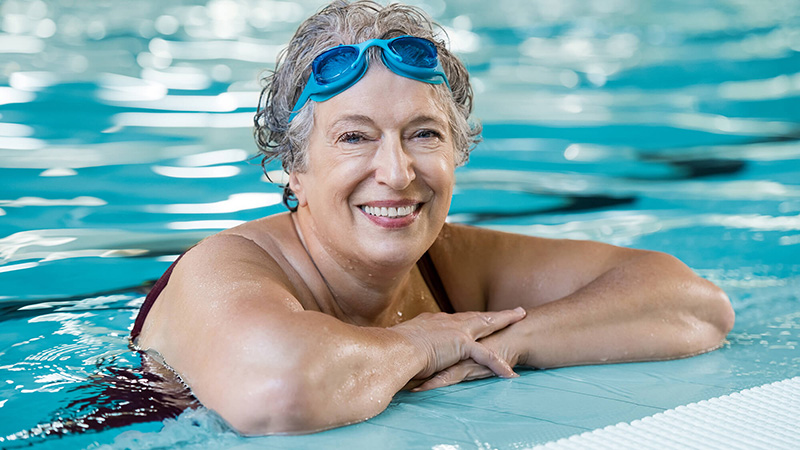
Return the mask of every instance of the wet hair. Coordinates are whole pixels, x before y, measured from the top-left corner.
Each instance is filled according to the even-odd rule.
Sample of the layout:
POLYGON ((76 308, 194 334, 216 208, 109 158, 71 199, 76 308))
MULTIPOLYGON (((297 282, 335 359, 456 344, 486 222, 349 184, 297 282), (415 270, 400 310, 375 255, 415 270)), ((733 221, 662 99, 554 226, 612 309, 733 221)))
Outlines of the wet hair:
MULTIPOLYGON (((480 140, 481 126, 479 122, 470 119, 473 95, 468 73, 462 62, 446 48, 437 31, 444 34, 444 30, 419 8, 398 4, 383 6, 370 0, 361 0, 350 3, 344 0, 336 0, 302 23, 286 48, 278 56, 275 69, 262 78, 263 87, 254 121, 255 125, 254 135, 264 167, 272 160, 280 160, 286 172, 306 170, 308 141, 314 124, 314 101, 308 101, 289 124, 289 116, 311 73, 311 64, 314 58, 330 47, 360 43, 373 38, 386 39, 403 35, 410 35, 428 39, 436 44, 440 62, 451 86, 452 92, 443 84, 435 85, 434 94, 447 113, 456 153, 455 158, 457 166, 466 163, 472 149, 480 140)), ((284 202, 290 210, 297 209, 289 204, 295 198, 287 183, 284 187, 284 202)), ((381 60, 370 53, 370 64, 381 60)), ((372 48, 373 53, 380 50, 372 48)))

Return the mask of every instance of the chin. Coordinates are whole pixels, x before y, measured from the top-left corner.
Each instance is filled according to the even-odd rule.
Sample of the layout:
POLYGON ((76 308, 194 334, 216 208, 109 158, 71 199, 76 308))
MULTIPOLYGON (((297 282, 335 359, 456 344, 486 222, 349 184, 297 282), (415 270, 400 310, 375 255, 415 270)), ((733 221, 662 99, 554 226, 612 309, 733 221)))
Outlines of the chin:
POLYGON ((424 207, 409 216, 392 220, 388 218, 370 216, 361 211, 361 231, 356 232, 354 238, 358 240, 359 253, 365 259, 383 266, 394 266, 414 263, 425 253, 435 240, 444 223, 444 218, 431 217, 424 207))
POLYGON ((395 241, 389 239, 386 239, 373 245, 366 244, 366 248, 362 247, 364 251, 363 255, 372 263, 377 265, 386 267, 413 264, 427 251, 428 247, 417 240, 411 243, 404 239, 395 241))

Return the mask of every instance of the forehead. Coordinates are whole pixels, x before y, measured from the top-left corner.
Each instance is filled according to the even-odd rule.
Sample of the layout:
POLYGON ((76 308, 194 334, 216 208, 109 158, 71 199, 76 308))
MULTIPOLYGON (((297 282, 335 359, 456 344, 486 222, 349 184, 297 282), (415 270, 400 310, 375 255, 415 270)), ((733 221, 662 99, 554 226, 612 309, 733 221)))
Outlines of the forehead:
POLYGON ((444 85, 435 85, 411 79, 395 74, 380 64, 372 64, 364 77, 353 86, 328 100, 315 105, 315 122, 323 129, 343 117, 362 116, 377 124, 389 126, 403 124, 424 116, 447 124, 447 109, 435 89, 441 89, 444 85))

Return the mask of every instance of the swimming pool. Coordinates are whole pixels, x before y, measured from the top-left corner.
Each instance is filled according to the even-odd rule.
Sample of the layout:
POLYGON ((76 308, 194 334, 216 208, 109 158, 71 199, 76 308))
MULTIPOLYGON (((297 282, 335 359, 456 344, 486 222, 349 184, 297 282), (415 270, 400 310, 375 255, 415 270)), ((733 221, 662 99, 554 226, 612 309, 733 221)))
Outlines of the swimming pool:
POLYGON ((484 121, 484 139, 458 177, 450 220, 548 237, 591 239, 672 253, 729 292, 737 313, 737 324, 722 350, 686 360, 525 372, 516 380, 482 380, 424 393, 400 393, 385 413, 365 423, 304 437, 240 438, 202 408, 167 420, 156 419, 182 401, 180 390, 153 394, 137 369, 143 363, 128 347, 127 334, 142 298, 141 285, 158 277, 175 256, 207 234, 281 210, 279 190, 261 175, 250 130, 259 70, 269 66, 292 30, 321 3, 221 0, 208 2, 142 1, 131 11, 112 2, 7 1, 0 5, 3 19, 0 41, 0 389, 0 447, 225 447, 480 448, 524 448, 800 375, 800 61, 800 3, 716 0, 703 3, 630 1, 548 2, 462 2, 426 1, 423 7, 447 26, 453 45, 470 67, 476 91, 476 115, 484 121), (79 433, 82 426, 100 428, 113 423, 116 410, 143 420, 133 425, 79 433), (105 407, 104 421, 86 421, 105 407), (150 404, 130 399, 156 395, 150 404))

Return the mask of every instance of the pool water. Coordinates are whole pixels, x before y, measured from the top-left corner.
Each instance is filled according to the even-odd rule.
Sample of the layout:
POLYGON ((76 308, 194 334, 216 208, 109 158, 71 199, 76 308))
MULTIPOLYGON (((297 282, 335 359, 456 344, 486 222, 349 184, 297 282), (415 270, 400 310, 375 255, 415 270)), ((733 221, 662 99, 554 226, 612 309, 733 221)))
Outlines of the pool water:
POLYGON ((280 189, 265 178, 254 155, 251 127, 260 71, 269 67, 300 21, 322 2, 145 0, 136 3, 8 0, 0 4, 0 437, 0 447, 107 448, 298 448, 319 447, 384 448, 525 448, 613 424, 642 418, 677 406, 800 375, 800 1, 710 0, 704 2, 612 1, 498 1, 416 2, 447 27, 452 46, 469 66, 475 89, 476 116, 484 122, 484 140, 458 174, 450 221, 547 237, 588 239, 672 253, 727 291, 737 313, 737 323, 722 350, 686 360, 528 371, 515 380, 486 379, 423 393, 399 393, 384 414, 363 423, 309 436, 240 438, 212 413, 199 407, 178 415, 188 400, 181 386, 141 370, 144 363, 126 339, 146 288, 181 252, 205 236, 239 223, 281 211, 280 189))

